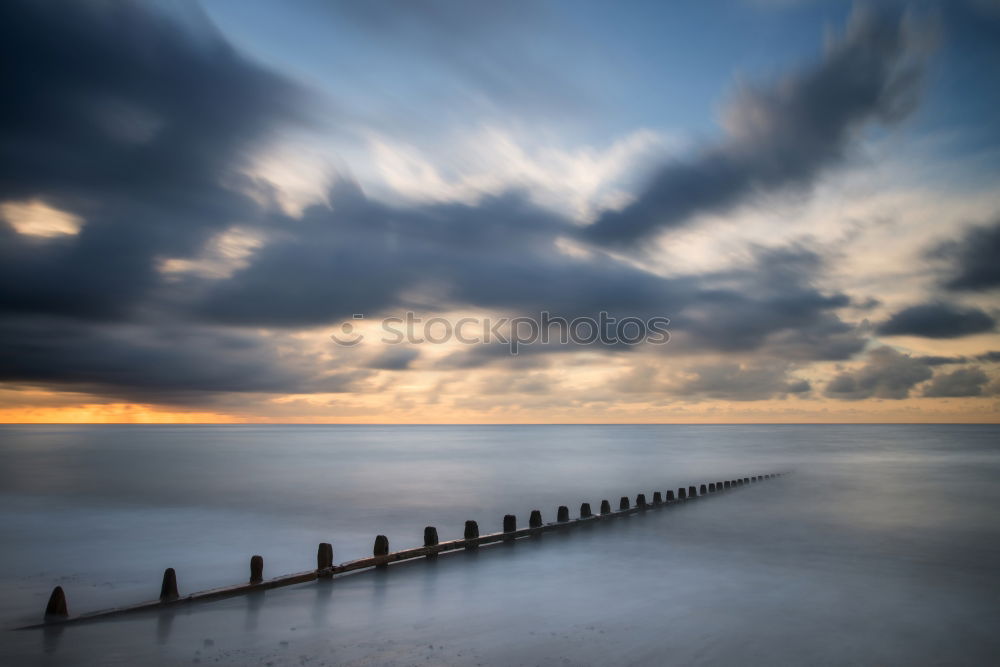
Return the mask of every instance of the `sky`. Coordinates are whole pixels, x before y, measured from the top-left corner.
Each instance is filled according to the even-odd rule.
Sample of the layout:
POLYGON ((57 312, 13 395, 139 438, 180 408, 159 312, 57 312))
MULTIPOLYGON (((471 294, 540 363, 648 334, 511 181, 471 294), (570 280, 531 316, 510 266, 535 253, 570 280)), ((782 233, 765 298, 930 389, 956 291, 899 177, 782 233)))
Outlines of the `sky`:
POLYGON ((13 0, 0 4, 3 102, 0 112, 0 421, 11 422, 570 423, 1000 422, 1000 78, 1000 4, 986 0, 854 4, 832 0, 719 0, 711 2, 263 1, 41 3, 13 0), (565 327, 614 317, 610 340, 559 337, 565 327), (412 336, 385 335, 408 317, 419 320, 412 336), (639 336, 624 341, 620 325, 628 318, 639 336), (553 332, 547 343, 522 334, 553 332), (670 322, 658 339, 653 321, 670 322))

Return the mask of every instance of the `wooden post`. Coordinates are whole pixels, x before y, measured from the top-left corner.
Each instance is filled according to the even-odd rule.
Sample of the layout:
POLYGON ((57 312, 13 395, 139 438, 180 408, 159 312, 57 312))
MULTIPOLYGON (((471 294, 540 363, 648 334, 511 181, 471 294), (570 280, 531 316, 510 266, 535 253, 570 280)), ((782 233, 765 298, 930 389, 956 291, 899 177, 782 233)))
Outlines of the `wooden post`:
POLYGON ((374 542, 373 549, 373 555, 376 560, 376 567, 382 568, 386 568, 388 563, 385 557, 387 557, 389 553, 389 543, 388 538, 384 535, 377 535, 374 542))
POLYGON ((557 522, 569 522, 569 511, 567 506, 559 506, 557 512, 557 522))
POLYGON ((729 481, 725 481, 724 483, 723 481, 724 488, 726 489, 730 488, 730 483, 729 481))
POLYGON ((692 486, 694 485, 688 487, 688 497, 691 498, 697 498, 698 494, 696 486, 692 486))
MULTIPOLYGON (((477 522, 472 520, 468 520, 465 522, 464 535, 464 540, 474 540, 479 537, 479 530, 477 522)), ((477 549, 478 544, 471 542, 466 545, 465 549, 477 549)))
POLYGON ((539 510, 532 510, 529 519, 529 528, 541 528, 543 525, 543 521, 541 513, 539 510))
POLYGON ((744 478, 743 481, 744 484, 748 484, 750 483, 750 479, 748 478, 744 478))
POLYGON ((319 543, 317 551, 317 570, 325 570, 333 567, 333 551, 331 543, 319 543))
POLYGON ((653 495, 653 504, 661 504, 662 502, 662 494, 660 491, 656 491, 653 495))
POLYGON ((167 568, 164 572, 161 586, 160 599, 162 601, 173 600, 179 597, 175 570, 172 568, 167 568))
POLYGON ((516 530, 516 515, 506 514, 503 519, 503 533, 505 533, 503 540, 506 542, 512 542, 514 538, 513 534, 516 530))
POLYGON ((666 493, 666 501, 671 502, 675 500, 675 494, 673 490, 668 490, 666 493))
POLYGON ((589 503, 585 502, 581 504, 580 513, 580 518, 590 518, 592 515, 591 507, 589 503))
POLYGON ((606 499, 601 501, 600 512, 602 514, 611 514, 611 506, 609 500, 606 499))
POLYGON ((619 506, 620 510, 628 510, 630 506, 630 502, 628 497, 621 497, 619 506))
POLYGON ((677 492, 677 496, 679 500, 685 500, 686 498, 686 489, 682 487, 680 487, 677 492))
POLYGON ((263 567, 264 565, 262 556, 258 555, 251 556, 250 565, 250 578, 249 583, 253 584, 263 582, 263 567))
POLYGON ((645 494, 638 494, 636 500, 636 506, 640 508, 645 508, 647 504, 645 494))
POLYGON ((701 484, 700 487, 700 495, 706 495, 708 492, 707 487, 705 484, 701 484))
POLYGON ((66 599, 64 592, 61 586, 56 586, 53 590, 47 604, 44 615, 46 619, 50 619, 64 618, 68 617, 68 611, 66 599))
POLYGON ((716 492, 716 487, 715 483, 709 483, 708 487, 709 493, 713 493, 716 492))
MULTIPOLYGON (((424 546, 426 547, 439 545, 439 540, 437 530, 435 526, 427 526, 424 530, 424 546)), ((436 558, 437 554, 435 553, 429 553, 426 558, 436 558)))

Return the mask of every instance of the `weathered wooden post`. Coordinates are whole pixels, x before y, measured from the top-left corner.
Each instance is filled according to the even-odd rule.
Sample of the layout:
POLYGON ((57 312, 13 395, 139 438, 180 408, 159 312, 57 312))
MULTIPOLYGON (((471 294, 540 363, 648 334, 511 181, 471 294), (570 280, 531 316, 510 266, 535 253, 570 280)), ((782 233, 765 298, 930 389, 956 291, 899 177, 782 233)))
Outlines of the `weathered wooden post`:
POLYGON ((729 481, 725 481, 723 484, 725 489, 729 489, 730 487, 730 483, 729 481))
POLYGON ((322 572, 330 569, 333 565, 333 549, 331 543, 319 543, 317 550, 317 570, 322 572))
POLYGON ((620 498, 620 502, 619 509, 622 510, 628 510, 630 506, 630 502, 628 497, 624 496, 620 498))
POLYGON ((589 518, 593 516, 592 513, 590 503, 585 502, 581 504, 580 513, 580 518, 589 518))
POLYGON ((701 484, 700 487, 700 495, 706 495, 708 492, 706 484, 701 484))
POLYGON ((675 494, 673 490, 668 490, 666 493, 666 501, 671 502, 675 500, 675 494))
POLYGON ((540 510, 532 510, 529 519, 529 527, 533 529, 541 528, 543 525, 543 521, 542 516, 540 510))
POLYGON ((600 508, 600 513, 603 515, 612 513, 611 506, 609 500, 604 499, 606 500, 602 500, 600 508))
MULTIPOLYGON (((439 543, 438 533, 436 527, 432 526, 427 526, 424 530, 424 546, 427 547, 437 546, 439 543)), ((434 553, 428 553, 426 558, 436 558, 437 554, 436 552, 434 553)))
POLYGON ((685 500, 686 498, 686 489, 682 487, 680 487, 677 492, 677 496, 679 500, 685 500))
POLYGON ((516 530, 516 515, 506 514, 503 519, 503 531, 504 535, 503 540, 506 542, 510 542, 514 540, 513 534, 516 530))
POLYGON ((659 491, 655 491, 653 495, 653 504, 661 504, 662 502, 662 493, 659 491))
POLYGON ((646 508, 647 504, 645 494, 638 494, 636 500, 636 506, 640 508, 646 508))
POLYGON ((557 510, 557 522, 569 522, 569 511, 567 506, 559 506, 557 510))
POLYGON ((161 585, 160 600, 163 601, 175 600, 179 597, 175 570, 172 568, 167 568, 164 572, 161 585))
POLYGON ((698 496, 697 488, 693 485, 688 487, 688 497, 691 498, 697 498, 698 496))
POLYGON ((475 549, 479 546, 475 541, 479 536, 479 530, 477 522, 472 520, 468 520, 465 522, 464 535, 464 539, 470 542, 466 544, 466 549, 475 549))
POLYGON ((750 483, 750 479, 748 478, 744 478, 743 481, 744 484, 748 484, 750 483))
POLYGON ((708 488, 709 493, 713 493, 716 492, 716 487, 715 483, 709 483, 708 488))
POLYGON ((387 536, 383 535, 377 535, 374 542, 373 549, 373 555, 376 560, 376 567, 382 568, 386 568, 388 564, 387 559, 389 552, 389 542, 387 536))
POLYGON ((47 604, 44 615, 46 619, 58 619, 68 617, 68 611, 66 599, 64 592, 61 586, 56 586, 53 590, 47 604))
POLYGON ((262 556, 258 555, 253 555, 250 561, 250 578, 249 583, 254 584, 259 583, 263 581, 263 568, 264 564, 262 556))

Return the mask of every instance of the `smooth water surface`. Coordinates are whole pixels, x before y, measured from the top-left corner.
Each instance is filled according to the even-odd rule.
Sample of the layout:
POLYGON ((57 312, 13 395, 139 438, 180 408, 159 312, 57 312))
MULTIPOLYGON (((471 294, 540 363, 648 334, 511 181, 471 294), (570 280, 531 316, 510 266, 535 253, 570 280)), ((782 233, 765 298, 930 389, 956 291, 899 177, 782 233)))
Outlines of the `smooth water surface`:
POLYGON ((517 664, 982 664, 1000 657, 1000 486, 1000 427, 992 426, 49 426, 0 428, 0 619, 7 628, 38 620, 52 586, 63 585, 73 613, 155 598, 164 567, 175 567, 182 593, 245 581, 250 554, 264 556, 266 577, 313 568, 317 542, 332 541, 337 562, 369 555, 375 534, 386 534, 393 549, 420 545, 424 525, 437 525, 442 540, 460 537, 465 519, 478 519, 482 533, 499 530, 503 514, 514 513, 522 524, 536 507, 551 521, 557 506, 599 501, 693 484, 782 470, 795 474, 702 501, 536 540, 402 565, 372 573, 156 614, 51 631, 6 631, 0 658, 18 664, 517 664))

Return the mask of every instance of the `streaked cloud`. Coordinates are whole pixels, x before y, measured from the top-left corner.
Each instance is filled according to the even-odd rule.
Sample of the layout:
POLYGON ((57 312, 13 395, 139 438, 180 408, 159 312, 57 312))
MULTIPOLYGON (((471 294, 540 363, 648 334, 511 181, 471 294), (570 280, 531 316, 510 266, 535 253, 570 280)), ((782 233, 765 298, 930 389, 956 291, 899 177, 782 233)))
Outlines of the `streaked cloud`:
POLYGON ((708 146, 688 159, 663 166, 632 204, 619 211, 608 211, 586 230, 587 236, 598 243, 632 243, 659 231, 681 226, 698 213, 728 211, 759 192, 810 185, 824 170, 843 161, 862 129, 872 122, 895 123, 916 107, 929 37, 920 34, 911 23, 890 17, 860 12, 854 15, 842 39, 829 44, 821 61, 769 85, 744 84, 723 112, 726 139, 708 146))
MULTIPOLYGON (((927 25, 909 14, 881 9, 853 15, 818 57, 782 51, 771 72, 758 70, 712 83, 728 93, 719 137, 662 108, 663 122, 589 99, 618 82, 599 76, 591 57, 551 58, 572 43, 557 6, 503 5, 380 3, 310 6, 339 31, 346 25, 377 46, 350 52, 328 70, 349 83, 376 71, 383 94, 367 97, 278 65, 296 59, 234 46, 226 24, 213 24, 198 7, 83 2, 54 7, 17 0, 0 5, 0 52, 10 66, 0 74, 9 103, 0 110, 0 392, 13 397, 8 418, 176 419, 337 421, 868 420, 940 415, 972 420, 997 414, 997 223, 1000 202, 993 190, 938 177, 965 156, 921 118, 921 101, 936 94, 927 25), (337 348, 328 336, 345 319, 370 327, 404 309, 437 316, 626 316, 671 318, 668 346, 552 344, 527 347, 515 358, 506 345, 387 346, 368 338, 355 348, 337 348), (409 60, 405 82, 391 77, 393 63, 409 60)), ((652 90, 659 82, 646 71, 616 71, 652 90)), ((685 85, 696 90, 704 73, 694 63, 685 85)), ((593 37, 621 46, 611 29, 593 37)))
POLYGON ((996 325, 996 320, 978 308, 968 308, 939 302, 911 306, 893 314, 887 321, 879 325, 877 332, 885 336, 900 335, 911 335, 932 338, 953 338, 992 331, 996 325))

